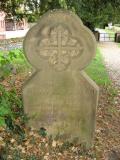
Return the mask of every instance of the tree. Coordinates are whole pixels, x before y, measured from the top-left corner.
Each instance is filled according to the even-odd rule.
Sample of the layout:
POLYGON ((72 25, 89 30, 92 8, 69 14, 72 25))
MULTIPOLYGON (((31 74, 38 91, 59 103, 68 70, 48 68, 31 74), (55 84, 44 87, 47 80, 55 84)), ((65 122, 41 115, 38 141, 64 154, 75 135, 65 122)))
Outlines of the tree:
POLYGON ((120 1, 118 0, 66 0, 67 4, 69 3, 68 7, 72 8, 70 7, 74 6, 74 8, 79 17, 81 17, 81 18, 85 25, 86 25, 92 30, 96 27, 103 27, 107 22, 107 24, 112 21, 113 23, 115 22, 120 23, 120 14, 118 14, 118 13, 120 9, 120 1))
POLYGON ((101 27, 105 26, 103 25, 111 21, 114 23, 120 23, 120 16, 119 12, 120 8, 120 1, 118 0, 2 0, 0 1, 1 5, 1 9, 6 11, 7 13, 11 13, 12 15, 16 15, 18 18, 21 14, 21 16, 27 16, 30 22, 31 21, 35 21, 43 14, 47 11, 53 9, 57 9, 62 8, 66 9, 71 10, 74 12, 81 18, 85 25, 87 25, 92 31, 95 27, 99 26, 103 26, 101 27), (24 5, 24 10, 22 11, 20 10, 20 6, 24 5))
POLYGON ((0 10, 5 11, 7 13, 12 15, 13 16, 18 16, 16 15, 20 14, 21 10, 21 6, 24 2, 24 0, 0 0, 0 10))

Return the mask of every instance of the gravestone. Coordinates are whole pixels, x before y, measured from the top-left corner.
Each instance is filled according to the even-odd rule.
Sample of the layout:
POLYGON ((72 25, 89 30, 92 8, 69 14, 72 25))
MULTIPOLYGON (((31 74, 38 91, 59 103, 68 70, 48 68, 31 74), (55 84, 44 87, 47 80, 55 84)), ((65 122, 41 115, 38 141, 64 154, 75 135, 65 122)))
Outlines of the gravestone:
POLYGON ((80 143, 85 143, 87 147, 91 145, 94 132, 95 124, 96 109, 98 97, 98 88, 94 82, 89 78, 83 70, 91 61, 95 55, 96 49, 96 44, 95 39, 91 32, 85 27, 80 19, 76 15, 71 12, 63 10, 54 10, 50 11, 41 17, 39 22, 34 27, 30 29, 24 41, 24 48, 25 54, 30 64, 37 70, 24 85, 23 92, 24 110, 31 118, 29 122, 29 125, 37 129, 42 127, 46 129, 48 134, 54 136, 58 135, 62 138, 66 140, 72 141, 76 139, 80 143))

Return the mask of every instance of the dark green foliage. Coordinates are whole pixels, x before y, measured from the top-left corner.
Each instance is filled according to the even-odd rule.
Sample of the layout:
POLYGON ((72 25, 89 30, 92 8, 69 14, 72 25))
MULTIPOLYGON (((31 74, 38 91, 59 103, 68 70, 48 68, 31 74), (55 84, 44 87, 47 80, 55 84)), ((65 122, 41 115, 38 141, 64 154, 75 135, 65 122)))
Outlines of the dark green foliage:
POLYGON ((0 96, 1 94, 0 99, 0 125, 4 125, 6 122, 6 124, 10 130, 11 129, 13 128, 12 123, 12 119, 11 119, 12 117, 16 118, 20 116, 20 115, 24 116, 23 111, 23 105, 21 99, 22 98, 18 95, 17 94, 15 89, 14 88, 10 91, 7 91, 3 85, 0 85, 0 96))
POLYGON ((4 116, 10 114, 8 115, 12 115, 11 109, 10 105, 11 106, 10 98, 10 94, 9 93, 5 91, 4 87, 1 85, 0 86, 0 125, 4 124, 4 116))
POLYGON ((38 132, 40 136, 41 135, 42 137, 46 137, 47 136, 47 132, 45 128, 41 127, 38 132))
POLYGON ((53 9, 57 9, 62 8, 74 11, 79 16, 80 16, 86 26, 87 25, 92 31, 95 27, 99 26, 104 27, 105 24, 107 24, 112 21, 114 23, 120 23, 120 16, 119 12, 120 8, 120 1, 118 0, 39 0, 25 0, 27 1, 21 0, 6 0, 1 2, 1 9, 6 11, 7 13, 11 13, 12 15, 18 17, 16 18, 23 17, 28 17, 30 23, 31 22, 36 21, 39 17, 47 11, 53 9), (23 5, 24 3, 24 9, 22 10, 20 9, 20 5, 23 5))
POLYGON ((21 151, 16 149, 13 154, 13 160, 21 160, 22 159, 21 152, 21 151))
POLYGON ((19 49, 20 50, 16 49, 18 50, 12 50, 7 52, 3 51, 0 52, 0 80, 2 80, 7 76, 9 76, 11 74, 17 74, 17 72, 18 72, 22 69, 24 69, 28 67, 30 67, 30 66, 26 60, 24 56, 23 51, 19 49))
MULTIPOLYGON (((20 116, 23 123, 28 120, 28 117, 23 113, 23 109, 22 98, 20 94, 19 96, 15 88, 14 83, 14 82, 16 82, 11 79, 10 78, 8 84, 10 89, 9 90, 4 86, 2 85, 2 81, 8 77, 6 76, 8 76, 12 75, 13 79, 17 73, 19 73, 24 70, 28 71, 28 68, 30 68, 30 66, 26 60, 24 56, 23 51, 19 49, 20 50, 14 50, 6 52, 2 51, 0 53, 0 83, 1 81, 0 88, 0 125, 2 125, 6 124, 11 131, 12 129, 12 123, 11 118, 16 118, 20 116)), ((17 129, 17 126, 16 127, 17 129)), ((14 129, 15 131, 15 128, 14 129)))
POLYGON ((7 129, 9 129, 11 131, 15 130, 14 129, 13 121, 10 115, 5 115, 4 118, 7 129))
POLYGON ((26 138, 25 137, 25 131, 18 125, 14 124, 14 133, 19 135, 21 138, 22 139, 26 138))
POLYGON ((21 128, 22 127, 16 124, 15 123, 10 115, 5 115, 4 118, 6 126, 6 129, 10 131, 12 134, 16 134, 19 135, 20 140, 23 140, 25 137, 25 131, 21 128))
MULTIPOLYGON (((37 160, 39 159, 35 157, 37 156, 33 155, 31 156, 30 156, 26 159, 29 160, 37 160)), ((41 158, 41 160, 42 160, 42 159, 41 158)))

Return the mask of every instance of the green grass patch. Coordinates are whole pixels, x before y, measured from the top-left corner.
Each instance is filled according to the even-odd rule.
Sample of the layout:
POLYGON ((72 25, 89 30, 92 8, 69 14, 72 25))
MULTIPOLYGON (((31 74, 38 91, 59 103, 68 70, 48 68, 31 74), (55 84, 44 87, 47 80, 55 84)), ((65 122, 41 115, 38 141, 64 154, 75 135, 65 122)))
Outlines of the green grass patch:
POLYGON ((23 50, 19 49, 14 49, 16 50, 6 51, 0 51, 0 79, 10 75, 11 74, 16 74, 20 72, 23 72, 29 69, 27 68, 30 68, 30 64, 27 61, 23 53, 23 50))
POLYGON ((97 49, 97 53, 95 58, 93 59, 91 63, 86 69, 87 74, 91 77, 91 79, 95 81, 98 85, 110 85, 111 83, 111 79, 110 81, 109 76, 105 67, 103 60, 103 58, 100 52, 100 49, 97 49))
POLYGON ((114 34, 116 33, 112 30, 106 29, 104 30, 109 34, 115 35, 114 34))
POLYGON ((11 116, 9 117, 15 118, 19 116, 22 116, 23 114, 23 105, 21 96, 17 94, 16 89, 15 91, 14 85, 10 91, 8 91, 1 83, 0 85, 0 126, 5 125, 5 117, 7 116, 11 116))
POLYGON ((120 43, 118 43, 118 47, 120 48, 120 43))
MULTIPOLYGON (((0 71, 2 71, 2 73, 0 73, 0 75, 4 76, 5 75, 9 76, 15 70, 18 72, 16 73, 23 72, 27 71, 32 68, 31 67, 29 63, 27 61, 24 55, 23 50, 19 49, 18 49, 7 52, 0 52, 0 71)), ((91 64, 87 67, 86 71, 91 78, 92 79, 99 85, 108 85, 112 82, 110 80, 104 64, 103 61, 103 59, 99 49, 97 49, 97 53, 95 58, 93 60, 91 64)))

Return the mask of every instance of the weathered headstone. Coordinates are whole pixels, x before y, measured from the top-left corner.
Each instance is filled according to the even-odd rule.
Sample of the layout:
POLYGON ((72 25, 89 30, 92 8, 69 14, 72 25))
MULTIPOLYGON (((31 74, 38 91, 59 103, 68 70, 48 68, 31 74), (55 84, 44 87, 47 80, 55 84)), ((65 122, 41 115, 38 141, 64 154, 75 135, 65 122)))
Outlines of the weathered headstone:
POLYGON ((30 121, 30 125, 38 129, 43 126, 47 130, 48 134, 54 136, 59 135, 66 140, 71 140, 78 139, 78 143, 84 143, 88 146, 91 144, 93 136, 95 124, 96 108, 98 96, 98 88, 94 82, 89 78, 83 70, 91 61, 95 55, 96 49, 95 39, 91 32, 84 26, 82 22, 77 16, 72 13, 68 11, 60 10, 55 10, 49 12, 42 16, 38 24, 33 27, 28 33, 25 39, 24 44, 24 49, 26 56, 28 60, 36 70, 36 71, 26 83, 23 90, 23 97, 24 103, 25 113, 32 117, 30 121))

